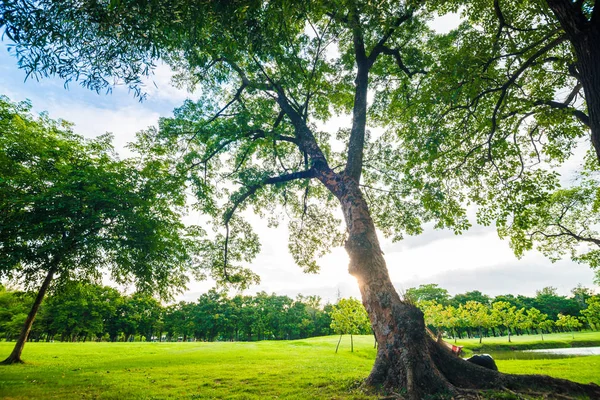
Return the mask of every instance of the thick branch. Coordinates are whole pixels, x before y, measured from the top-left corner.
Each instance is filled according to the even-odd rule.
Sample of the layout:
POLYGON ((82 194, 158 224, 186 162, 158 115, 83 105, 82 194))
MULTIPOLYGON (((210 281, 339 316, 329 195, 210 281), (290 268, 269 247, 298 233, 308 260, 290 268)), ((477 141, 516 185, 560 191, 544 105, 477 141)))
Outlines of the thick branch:
POLYGON ((276 100, 283 112, 287 115, 295 129, 296 137, 296 143, 299 147, 301 151, 307 153, 311 160, 313 168, 317 167, 320 169, 329 169, 325 156, 319 146, 313 134, 300 114, 290 104, 282 88, 277 88, 277 96, 276 100))
POLYGON ((568 110, 570 112, 584 124, 588 127, 590 127, 590 121, 588 115, 582 111, 571 107, 568 103, 563 103, 555 101, 538 101, 534 104, 539 105, 546 105, 552 107, 552 108, 568 110))
POLYGON ((404 63, 399 49, 392 49, 382 45, 382 53, 388 55, 393 56, 399 68, 411 79, 415 74, 426 74, 426 70, 419 70, 411 71, 404 63))
POLYGON ((412 13, 408 13, 395 19, 392 25, 380 39, 367 58, 365 51, 362 28, 358 17, 355 17, 352 28, 353 34, 353 39, 357 68, 355 83, 355 92, 353 110, 353 117, 348 149, 347 163, 344 174, 359 182, 361 177, 364 151, 364 146, 366 130, 367 102, 369 71, 375 62, 378 56, 384 51, 386 43, 397 28, 411 17, 412 13))
POLYGON ((571 40, 578 38, 580 35, 585 34, 589 27, 588 21, 582 11, 581 6, 574 3, 570 0, 546 0, 549 6, 565 31, 569 36, 571 40))
POLYGON ((386 45, 387 42, 398 27, 403 23, 411 18, 413 14, 412 10, 409 10, 406 14, 399 17, 395 19, 392 25, 388 30, 381 38, 373 49, 368 57, 369 65, 372 66, 375 62, 378 56, 387 48, 386 45))
POLYGON ((355 90, 352 125, 348 148, 347 164, 344 173, 359 182, 362 169, 362 164, 366 126, 367 93, 368 91, 368 75, 371 62, 366 55, 363 39, 362 29, 357 16, 353 28, 353 39, 357 70, 355 81, 355 90))
POLYGON ((300 179, 307 179, 316 177, 316 171, 312 169, 266 178, 259 182, 246 187, 246 191, 233 201, 232 207, 227 210, 224 214, 224 223, 227 225, 230 221, 237 208, 246 200, 254 194, 258 190, 268 185, 278 184, 300 179))

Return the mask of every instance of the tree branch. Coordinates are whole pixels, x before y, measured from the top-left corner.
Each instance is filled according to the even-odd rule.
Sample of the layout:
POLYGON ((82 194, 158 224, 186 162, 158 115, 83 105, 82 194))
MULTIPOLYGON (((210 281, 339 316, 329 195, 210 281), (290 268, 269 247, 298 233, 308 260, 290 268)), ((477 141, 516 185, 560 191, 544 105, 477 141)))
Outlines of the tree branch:
POLYGON ((566 35, 561 35, 545 45, 537 51, 522 64, 509 78, 500 88, 501 93, 496 103, 493 111, 491 120, 492 124, 488 137, 487 144, 488 142, 488 156, 489 160, 494 166, 499 174, 499 169, 493 160, 491 143, 496 131, 498 123, 498 114, 501 107, 510 87, 512 86, 525 70, 535 63, 538 58, 566 40, 566 35))
POLYGON ((312 169, 266 178, 259 182, 246 187, 246 191, 233 201, 231 207, 224 214, 224 219, 225 225, 229 223, 234 213, 241 204, 258 190, 264 187, 264 186, 287 182, 300 179, 308 179, 316 177, 316 170, 312 169))
POLYGON ((275 184, 287 182, 300 179, 308 179, 316 177, 316 171, 313 169, 306 170, 263 179, 261 182, 248 186, 246 191, 233 201, 232 207, 225 211, 224 216, 224 224, 226 229, 226 233, 224 247, 224 257, 223 272, 225 279, 229 281, 229 277, 227 273, 228 246, 230 233, 229 230, 229 224, 235 212, 240 205, 257 191, 265 186, 275 184))
POLYGON ((329 169, 325 156, 319 146, 313 134, 306 124, 301 114, 292 107, 284 91, 281 87, 277 87, 277 95, 276 100, 283 112, 287 115, 295 129, 296 137, 296 143, 302 152, 307 153, 311 160, 313 168, 317 167, 320 169, 329 169))
POLYGON ((389 39, 398 27, 403 23, 411 18, 412 18, 413 12, 411 9, 407 13, 395 19, 392 25, 384 35, 380 39, 373 49, 368 57, 369 67, 373 65, 380 53, 381 53, 387 48, 386 44, 389 39))
POLYGON ((382 46, 381 53, 388 55, 393 56, 399 68, 410 78, 417 74, 424 74, 428 73, 424 70, 420 70, 410 71, 408 67, 404 63, 401 56, 399 49, 391 49, 386 46, 382 46))
MULTIPOLYGON (((261 129, 256 129, 245 133, 244 135, 225 140, 219 144, 209 152, 199 161, 192 163, 190 169, 194 168, 199 165, 208 163, 211 159, 217 155, 224 149, 229 145, 238 141, 242 139, 246 139, 255 140, 267 137, 267 132, 261 129)), ((273 139, 276 141, 278 140, 293 143, 298 145, 298 141, 296 138, 283 135, 272 135, 273 139)))
POLYGON ((571 231, 565 228, 561 225, 557 225, 563 230, 563 232, 552 234, 546 233, 542 231, 535 231, 530 234, 530 238, 537 234, 539 234, 547 238, 554 238, 567 236, 575 239, 578 241, 593 243, 600 247, 600 239, 589 237, 584 237, 574 233, 571 231))
POLYGON ((534 105, 546 105, 552 107, 550 108, 563 109, 569 111, 585 125, 589 128, 590 127, 590 121, 589 116, 582 111, 571 107, 568 103, 564 103, 553 101, 537 101, 534 105))
POLYGON ((365 49, 362 28, 357 14, 352 15, 352 26, 354 50, 356 59, 357 71, 355 81, 355 90, 352 125, 348 147, 347 160, 347 164, 343 174, 359 182, 361 177, 364 151, 364 146, 366 129, 367 107, 368 81, 369 70, 375 62, 377 58, 384 50, 385 44, 390 38, 394 32, 401 24, 412 16, 412 11, 397 18, 388 30, 380 39, 367 58, 365 49))

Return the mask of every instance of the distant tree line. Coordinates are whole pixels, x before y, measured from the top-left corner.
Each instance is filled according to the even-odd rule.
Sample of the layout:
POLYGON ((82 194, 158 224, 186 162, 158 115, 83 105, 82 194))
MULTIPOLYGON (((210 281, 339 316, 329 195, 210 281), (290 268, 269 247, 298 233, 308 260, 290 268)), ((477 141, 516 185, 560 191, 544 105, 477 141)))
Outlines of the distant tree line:
POLYGON ((547 287, 537 291, 535 297, 503 295, 492 298, 478 291, 473 291, 451 297, 447 291, 435 284, 428 284, 406 290, 405 296, 419 306, 425 314, 426 324, 439 334, 445 334, 454 338, 477 337, 482 341, 483 337, 507 335, 510 342, 511 335, 530 334, 540 334, 543 341, 543 333, 562 332, 571 332, 585 328, 600 330, 600 295, 594 295, 591 290, 580 285, 572 290, 570 297, 558 295, 556 288, 547 287))
MULTIPOLYGON (((153 297, 142 294, 123 295, 114 288, 99 285, 77 283, 58 290, 45 300, 30 334, 30 340, 90 341, 94 340, 115 341, 187 341, 191 340, 214 341, 246 341, 276 339, 295 339, 332 334, 330 314, 333 305, 322 306, 319 296, 299 296, 295 299, 285 296, 261 292, 253 296, 237 295, 229 298, 225 293, 213 290, 201 295, 196 302, 182 302, 165 306, 153 297)), ((33 300, 33 294, 8 289, 0 285, 0 340, 16 340, 33 300)))
MULTIPOLYGON (((318 296, 299 296, 295 298, 262 292, 252 295, 238 295, 231 297, 225 293, 214 289, 200 296, 196 302, 181 302, 165 306, 151 296, 139 293, 126 295, 113 288, 95 284, 71 283, 54 291, 43 303, 30 334, 30 340, 88 341, 244 341, 294 339, 335 334, 371 334, 370 326, 360 302, 354 299, 341 299, 335 304, 323 304, 318 296)), ((504 295, 493 298, 476 290, 452 296, 444 289, 435 284, 428 284, 406 290, 405 297, 416 303, 424 311, 426 322, 432 331, 454 338, 501 336, 527 334, 543 334, 588 328, 600 331, 600 295, 594 295, 590 289, 579 286, 571 291, 571 296, 559 296, 555 288, 548 287, 538 291, 535 297, 504 295)), ((0 285, 0 340, 16 340, 34 298, 32 293, 13 290, 0 285)))

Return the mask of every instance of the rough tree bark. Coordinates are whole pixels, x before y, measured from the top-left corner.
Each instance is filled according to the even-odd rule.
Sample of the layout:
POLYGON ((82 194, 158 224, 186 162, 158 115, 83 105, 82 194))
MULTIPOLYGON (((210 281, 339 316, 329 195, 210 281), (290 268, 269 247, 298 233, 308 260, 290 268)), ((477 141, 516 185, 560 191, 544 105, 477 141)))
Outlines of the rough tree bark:
POLYGON ((42 301, 46 293, 55 273, 56 267, 54 264, 50 268, 41 286, 31 309, 28 314, 22 330, 13 350, 9 356, 5 360, 0 363, 5 365, 17 363, 23 363, 21 356, 23 349, 42 301))
POLYGON ((582 10, 582 2, 578 1, 574 2, 569 0, 546 0, 549 6, 560 23, 573 47, 576 58, 575 68, 572 72, 582 85, 585 95, 585 99, 588 111, 588 118, 585 122, 591 130, 591 140, 598 160, 600 163, 600 90, 600 44, 600 12, 599 7, 593 6, 591 18, 586 17, 582 10))

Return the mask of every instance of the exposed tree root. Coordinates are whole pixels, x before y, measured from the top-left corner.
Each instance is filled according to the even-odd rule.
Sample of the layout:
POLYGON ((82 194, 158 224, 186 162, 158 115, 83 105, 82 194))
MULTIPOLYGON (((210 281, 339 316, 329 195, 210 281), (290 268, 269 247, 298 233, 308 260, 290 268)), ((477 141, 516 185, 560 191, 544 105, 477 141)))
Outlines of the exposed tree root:
POLYGON ((593 384, 583 384, 542 375, 518 375, 504 374, 466 361, 454 355, 449 349, 426 334, 421 312, 415 306, 405 304, 393 305, 392 316, 399 323, 379 343, 378 352, 374 367, 366 381, 366 385, 382 389, 382 393, 393 394, 397 399, 419 400, 427 398, 432 399, 548 399, 565 400, 586 398, 591 399, 600 399, 600 386, 593 384))
MULTIPOLYGON (((468 362, 454 355, 443 346, 428 337, 427 344, 432 366, 426 360, 417 370, 422 382, 398 386, 391 384, 394 380, 386 379, 378 386, 385 395, 384 399, 404 399, 408 400, 428 398, 433 399, 463 399, 467 400, 482 399, 537 399, 560 400, 593 399, 600 399, 600 386, 593 384, 583 384, 542 375, 512 375, 490 370, 468 362), (432 382, 430 377, 434 377, 434 386, 429 386, 432 382)), ((373 386, 373 373, 365 383, 373 386)), ((399 376, 410 377, 411 373, 401 372, 399 376)))
POLYGON ((10 356, 4 360, 0 362, 0 365, 6 365, 19 364, 23 364, 24 362, 19 358, 16 359, 10 356))

